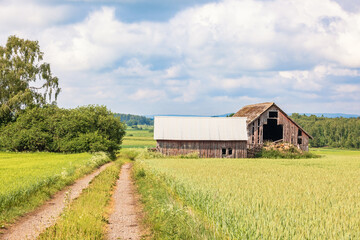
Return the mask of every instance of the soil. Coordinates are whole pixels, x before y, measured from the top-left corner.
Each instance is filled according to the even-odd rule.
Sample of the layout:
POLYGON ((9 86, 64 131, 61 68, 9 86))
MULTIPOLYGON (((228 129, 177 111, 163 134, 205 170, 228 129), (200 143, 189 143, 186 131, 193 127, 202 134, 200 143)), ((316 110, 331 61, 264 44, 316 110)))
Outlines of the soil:
POLYGON ((0 235, 1 239, 11 240, 28 239, 36 239, 39 234, 49 227, 54 224, 66 205, 70 203, 74 199, 78 197, 81 193, 83 189, 87 188, 92 179, 109 166, 112 163, 109 163, 102 166, 96 170, 92 173, 76 181, 72 185, 57 193, 48 201, 43 205, 36 210, 22 217, 15 223, 5 230, 3 235, 0 235))
POLYGON ((111 240, 119 239, 126 240, 136 240, 143 239, 146 232, 140 225, 142 216, 143 214, 139 202, 139 198, 136 193, 136 188, 133 181, 131 177, 131 173, 132 163, 127 163, 122 166, 120 176, 117 182, 115 191, 113 195, 113 211, 110 215, 109 219, 108 234, 108 239, 111 240))

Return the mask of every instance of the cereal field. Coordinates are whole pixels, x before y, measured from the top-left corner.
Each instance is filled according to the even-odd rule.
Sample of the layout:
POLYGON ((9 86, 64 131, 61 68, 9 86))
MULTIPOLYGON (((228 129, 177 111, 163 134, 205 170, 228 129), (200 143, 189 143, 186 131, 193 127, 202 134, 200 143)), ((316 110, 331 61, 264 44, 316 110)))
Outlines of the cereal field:
POLYGON ((159 238, 166 238, 172 235, 182 238, 203 239, 360 239, 360 151, 330 150, 313 150, 318 154, 322 154, 323 158, 311 159, 180 159, 173 158, 145 159, 138 162, 136 167, 139 190, 143 197, 147 211, 149 215, 148 220, 153 226, 154 235, 159 238))

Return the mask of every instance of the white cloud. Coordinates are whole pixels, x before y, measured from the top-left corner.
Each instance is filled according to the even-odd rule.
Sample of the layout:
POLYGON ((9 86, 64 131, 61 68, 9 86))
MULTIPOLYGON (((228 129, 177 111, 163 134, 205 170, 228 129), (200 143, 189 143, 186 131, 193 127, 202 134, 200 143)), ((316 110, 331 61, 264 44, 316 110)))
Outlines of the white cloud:
POLYGON ((34 29, 41 30, 52 25, 63 21, 70 16, 71 10, 70 6, 54 6, 40 5, 37 3, 32 3, 28 1, 17 1, 13 2, 0 2, 0 32, 3 38, 5 34, 13 34, 23 32, 29 32, 25 35, 31 35, 31 31, 28 29, 36 30, 34 29))
POLYGON ((155 102, 160 100, 164 98, 166 96, 164 92, 159 90, 147 89, 138 89, 134 94, 130 95, 130 99, 133 100, 137 101, 140 100, 147 100, 151 102, 155 102))
MULTIPOLYGON (((28 37, 39 40, 46 59, 64 84, 63 94, 70 97, 61 100, 71 106, 71 90, 81 99, 75 102, 91 102, 95 100, 121 106, 126 101, 132 102, 132 106, 138 107, 137 102, 147 105, 166 101, 169 105, 205 104, 203 100, 215 99, 214 104, 218 104, 266 100, 278 100, 290 105, 293 97, 298 91, 297 101, 334 101, 333 97, 340 97, 343 105, 354 100, 345 94, 347 88, 346 79, 351 78, 353 89, 358 89, 359 84, 360 52, 358 45, 360 41, 360 12, 351 12, 344 10, 336 1, 326 0, 280 0, 266 1, 244 0, 224 0, 219 2, 200 5, 183 10, 166 22, 154 22, 146 21, 131 23, 125 23, 116 18, 115 8, 104 7, 91 11, 86 18, 76 23, 56 24, 64 21, 69 14, 73 14, 72 6, 50 6, 37 3, 20 3, 8 4, 0 3, 0 22, 7 20, 9 24, 0 24, 1 35, 19 32, 28 37), (16 14, 24 14, 24 21, 12 16, 16 14), (82 91, 78 90, 81 86, 87 89, 82 91), (120 93, 121 99, 115 100, 120 93)), ((165 105, 159 104, 159 108, 165 105)))

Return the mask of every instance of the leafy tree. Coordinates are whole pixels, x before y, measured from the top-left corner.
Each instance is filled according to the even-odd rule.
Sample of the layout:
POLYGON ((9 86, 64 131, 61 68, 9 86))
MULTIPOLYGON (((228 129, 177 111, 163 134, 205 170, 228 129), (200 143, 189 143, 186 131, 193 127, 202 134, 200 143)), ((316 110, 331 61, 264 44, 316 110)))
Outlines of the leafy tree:
POLYGON ((5 46, 0 46, 0 125, 5 124, 16 119, 19 113, 27 107, 42 106, 53 99, 56 100, 60 90, 58 83, 58 78, 53 76, 50 67, 48 63, 42 62, 43 58, 43 52, 41 52, 38 41, 33 41, 21 39, 15 36, 10 36, 5 46))

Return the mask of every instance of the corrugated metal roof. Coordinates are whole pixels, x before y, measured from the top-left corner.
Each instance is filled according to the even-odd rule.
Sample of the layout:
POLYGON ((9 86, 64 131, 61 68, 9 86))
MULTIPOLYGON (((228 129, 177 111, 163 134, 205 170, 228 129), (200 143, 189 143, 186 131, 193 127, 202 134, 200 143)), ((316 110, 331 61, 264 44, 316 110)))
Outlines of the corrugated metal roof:
POLYGON ((213 117, 178 117, 156 116, 154 119, 154 140, 196 140, 229 141, 236 141, 243 140, 247 141, 247 129, 246 118, 213 117))

